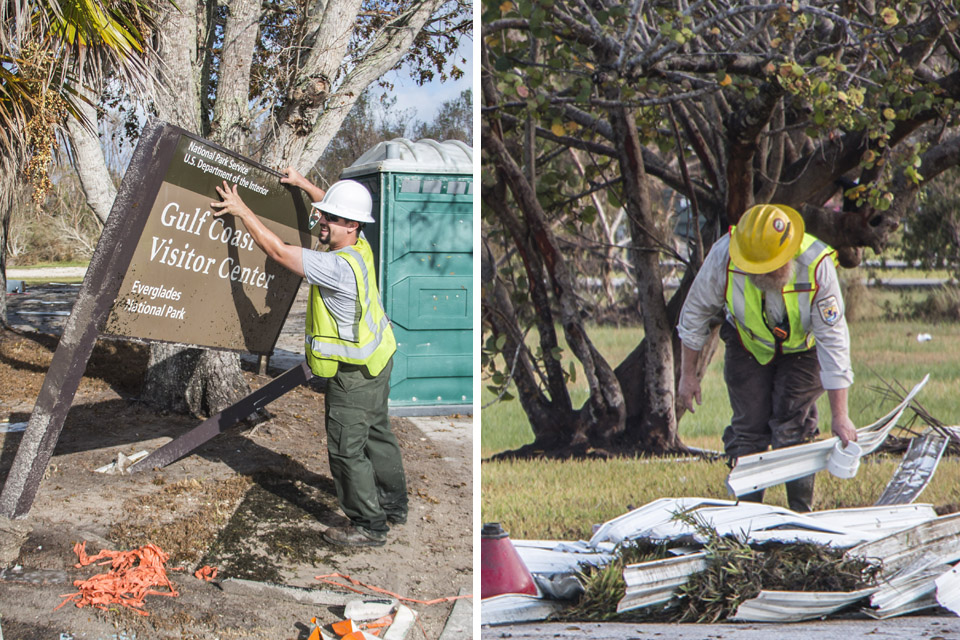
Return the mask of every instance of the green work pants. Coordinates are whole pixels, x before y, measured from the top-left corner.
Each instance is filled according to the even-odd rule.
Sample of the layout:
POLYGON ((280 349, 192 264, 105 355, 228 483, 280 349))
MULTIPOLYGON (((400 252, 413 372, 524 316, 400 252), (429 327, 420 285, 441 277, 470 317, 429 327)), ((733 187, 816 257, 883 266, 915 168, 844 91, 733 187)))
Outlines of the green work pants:
POLYGON ((336 374, 330 378, 325 398, 329 465, 336 487, 338 500, 342 510, 355 526, 376 537, 382 537, 389 529, 386 520, 388 514, 405 520, 407 512, 407 493, 401 454, 396 438, 391 430, 388 412, 389 381, 392 368, 392 359, 378 376, 371 376, 365 366, 346 365, 341 363, 336 374))

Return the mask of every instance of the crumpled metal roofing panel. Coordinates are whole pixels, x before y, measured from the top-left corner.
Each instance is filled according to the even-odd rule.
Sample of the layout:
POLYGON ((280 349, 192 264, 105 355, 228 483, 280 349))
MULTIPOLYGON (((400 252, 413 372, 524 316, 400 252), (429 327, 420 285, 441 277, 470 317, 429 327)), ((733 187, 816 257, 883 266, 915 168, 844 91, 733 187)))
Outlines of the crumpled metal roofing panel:
POLYGON ((886 608, 882 610, 867 608, 861 609, 861 612, 877 620, 881 620, 910 614, 939 606, 933 591, 923 596, 908 602, 898 607, 890 608, 886 608))
POLYGON ((960 558, 960 512, 937 518, 910 528, 852 548, 847 551, 846 555, 881 561, 883 566, 883 575, 887 578, 914 573, 926 567, 953 562, 960 558))
POLYGON ((492 625, 539 621, 544 620, 563 606, 560 602, 542 599, 535 596, 512 594, 506 594, 480 600, 481 625, 492 625))
POLYGON ((912 503, 928 485, 949 443, 947 436, 932 429, 912 440, 893 477, 876 502, 875 505, 906 504, 912 503))
POLYGON ((851 592, 807 592, 785 591, 761 591, 756 598, 743 602, 730 620, 758 622, 794 622, 819 618, 828 615, 871 595, 877 588, 868 588, 851 592))
POLYGON ((672 558, 629 565, 624 568, 623 574, 626 585, 625 595, 619 602, 616 611, 620 612, 668 602, 675 592, 677 588, 685 584, 690 575, 703 571, 706 567, 706 551, 672 558))
POLYGON ((606 551, 599 551, 595 548, 591 548, 586 542, 538 541, 512 540, 512 544, 531 573, 540 574, 572 573, 577 571, 582 563, 594 566, 604 566, 614 558, 611 547, 607 546, 606 551))
POLYGON ((937 590, 936 594, 936 598, 939 604, 960 616, 960 564, 954 566, 935 580, 937 590))
POLYGON ((803 515, 829 526, 841 527, 847 530, 855 530, 869 534, 871 539, 876 539, 932 520, 938 517, 933 506, 929 504, 896 504, 888 505, 838 509, 810 512, 803 515))
MULTIPOLYGON (((826 468, 830 453, 839 441, 835 436, 825 440, 739 457, 727 480, 727 487, 732 494, 739 496, 815 473, 826 468)), ((899 405, 879 421, 857 430, 858 441, 865 456, 881 445, 912 399, 926 383, 929 378, 929 373, 910 392, 899 405)))
POLYGON ((728 506, 737 504, 733 501, 698 498, 661 498, 604 523, 597 530, 589 541, 590 546, 596 547, 605 542, 617 544, 629 539, 643 537, 643 532, 649 529, 669 523, 673 520, 676 514, 703 505, 728 506))
POLYGON ((917 611, 927 608, 938 606, 934 596, 936 588, 934 580, 950 567, 946 565, 938 565, 934 567, 925 568, 906 574, 902 574, 881 584, 877 592, 872 595, 870 605, 876 609, 864 611, 876 619, 883 619, 917 611))
POLYGON ((599 540, 601 545, 633 539, 666 540, 699 539, 696 527, 674 516, 679 512, 684 512, 723 535, 733 535, 745 542, 809 542, 841 548, 851 547, 936 518, 936 513, 930 505, 897 505, 823 511, 799 514, 788 509, 768 504, 746 502, 716 501, 699 498, 665 499, 656 500, 602 525, 587 546, 599 540))

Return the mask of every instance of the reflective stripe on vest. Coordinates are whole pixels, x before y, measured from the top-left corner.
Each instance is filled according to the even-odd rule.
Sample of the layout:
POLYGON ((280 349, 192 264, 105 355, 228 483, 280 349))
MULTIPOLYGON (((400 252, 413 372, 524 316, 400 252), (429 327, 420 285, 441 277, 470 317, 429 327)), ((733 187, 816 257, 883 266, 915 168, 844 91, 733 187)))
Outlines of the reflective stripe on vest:
POLYGON ((384 311, 376 283, 372 277, 373 257, 369 243, 361 237, 356 245, 338 250, 337 254, 346 261, 354 273, 356 281, 360 315, 353 323, 340 323, 328 310, 318 287, 311 286, 308 308, 305 342, 307 360, 314 374, 323 377, 331 377, 337 372, 339 362, 364 365, 372 375, 379 375, 396 349, 396 343, 389 320, 384 311))
POLYGON ((305 341, 305 346, 311 349, 322 357, 349 360, 367 360, 382 343, 384 333, 390 324, 388 318, 384 315, 376 328, 374 340, 365 346, 356 346, 326 342, 318 337, 307 335, 305 341))
MULTIPOLYGON (((348 247, 339 251, 342 253, 348 253, 354 257, 360 269, 363 285, 362 290, 364 298, 361 303, 363 309, 370 309, 369 280, 368 273, 364 259, 357 250, 352 247, 348 247)), ((368 330, 376 334, 382 334, 382 327, 376 327, 370 314, 362 314, 366 321, 368 330)))
MULTIPOLYGON (((816 342, 811 330, 811 307, 816 288, 815 274, 817 266, 825 256, 830 255, 835 259, 835 254, 829 245, 806 233, 794 260, 796 264, 791 279, 782 291, 790 333, 786 341, 779 345, 783 353, 796 353, 812 348, 816 342)), ((728 259, 728 273, 726 299, 728 310, 733 317, 743 346, 762 364, 768 363, 774 356, 777 350, 777 343, 772 331, 764 320, 762 291, 751 282, 747 274, 740 271, 728 259)))

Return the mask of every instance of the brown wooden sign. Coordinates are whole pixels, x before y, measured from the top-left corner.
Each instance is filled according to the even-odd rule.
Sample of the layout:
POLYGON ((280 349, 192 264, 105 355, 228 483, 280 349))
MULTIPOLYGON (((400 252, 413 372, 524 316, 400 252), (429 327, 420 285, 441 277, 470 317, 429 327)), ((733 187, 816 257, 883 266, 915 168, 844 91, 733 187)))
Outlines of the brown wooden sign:
POLYGON ((164 141, 175 146, 172 157, 166 168, 131 261, 102 331, 107 334, 269 355, 273 349, 302 279, 272 261, 258 248, 247 231, 230 216, 215 217, 210 202, 220 200, 214 188, 225 181, 237 185, 241 197, 270 229, 287 243, 309 246, 308 207, 299 190, 279 183, 280 174, 183 131, 178 137, 164 141))
MULTIPOLYGON (((279 174, 161 121, 150 120, 144 128, 100 238, 0 494, 0 517, 22 517, 30 509, 101 328, 118 335, 264 353, 271 351, 301 280, 279 272, 229 218, 214 220, 208 206, 218 198, 214 187, 224 180, 238 184, 245 201, 285 241, 307 246, 307 207, 298 189, 289 189, 279 183, 279 174)), ((154 452, 167 461, 190 450, 191 443, 203 442, 310 376, 308 367, 300 366, 189 432, 187 441, 154 452)))

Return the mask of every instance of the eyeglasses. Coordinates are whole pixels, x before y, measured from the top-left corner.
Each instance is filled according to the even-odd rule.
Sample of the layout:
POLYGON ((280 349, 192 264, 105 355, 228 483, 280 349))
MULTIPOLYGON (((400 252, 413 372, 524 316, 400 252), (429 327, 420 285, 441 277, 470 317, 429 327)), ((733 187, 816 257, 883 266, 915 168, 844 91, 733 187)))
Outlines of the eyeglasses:
POLYGON ((310 215, 308 223, 311 230, 319 223, 321 217, 325 217, 328 222, 337 224, 344 221, 345 218, 325 212, 323 212, 316 208, 313 208, 310 215))

